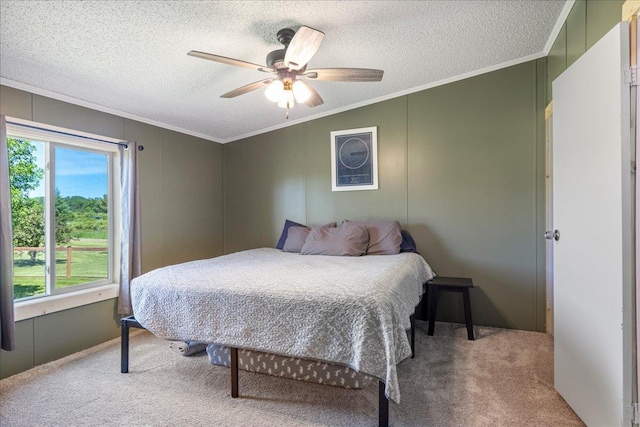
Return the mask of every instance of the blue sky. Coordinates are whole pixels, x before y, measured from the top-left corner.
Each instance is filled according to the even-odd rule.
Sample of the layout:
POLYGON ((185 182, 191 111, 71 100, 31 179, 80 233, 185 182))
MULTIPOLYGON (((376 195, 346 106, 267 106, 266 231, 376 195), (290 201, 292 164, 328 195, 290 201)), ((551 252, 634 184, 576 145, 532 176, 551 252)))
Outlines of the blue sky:
MULTIPOLYGON (((88 198, 102 197, 107 191, 107 156, 103 154, 57 147, 55 151, 56 164, 55 183, 56 187, 64 197, 77 195, 88 198)), ((44 169, 44 143, 35 143, 37 148, 36 152, 37 164, 44 169)), ((41 185, 29 194, 33 197, 44 195, 44 179, 41 185)))

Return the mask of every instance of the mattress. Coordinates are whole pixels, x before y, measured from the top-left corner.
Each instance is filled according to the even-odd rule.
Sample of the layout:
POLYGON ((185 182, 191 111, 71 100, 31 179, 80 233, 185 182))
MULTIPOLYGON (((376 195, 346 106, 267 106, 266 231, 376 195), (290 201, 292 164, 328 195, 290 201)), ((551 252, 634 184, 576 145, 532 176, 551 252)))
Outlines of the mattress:
MULTIPOLYGON (((365 388, 372 382, 374 378, 349 368, 336 364, 293 357, 282 356, 277 354, 241 349, 238 353, 239 368, 246 371, 259 373, 303 381, 354 389, 365 388)), ((206 350, 212 364, 222 366, 230 367, 230 347, 215 344, 209 344, 206 350)))
POLYGON ((336 363, 384 381, 387 398, 399 403, 400 396, 395 365, 412 355, 406 331, 410 326, 410 317, 421 298, 424 283, 434 277, 433 271, 421 256, 414 253, 353 257, 343 257, 286 253, 271 247, 240 252, 211 259, 196 261, 160 268, 134 279, 131 284, 131 298, 135 317, 141 325, 159 337, 171 340, 206 342, 282 355, 336 363))

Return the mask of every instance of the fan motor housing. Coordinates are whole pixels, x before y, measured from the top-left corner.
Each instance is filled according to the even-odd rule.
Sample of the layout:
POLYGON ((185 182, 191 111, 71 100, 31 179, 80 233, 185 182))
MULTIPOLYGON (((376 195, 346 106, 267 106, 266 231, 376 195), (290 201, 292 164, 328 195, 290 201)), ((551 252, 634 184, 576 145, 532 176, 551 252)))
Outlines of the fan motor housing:
POLYGON ((277 38, 279 42, 285 45, 285 49, 286 49, 291 41, 295 34, 294 30, 290 28, 286 28, 279 30, 276 35, 277 38))
POLYGON ((286 49, 279 49, 271 52, 267 55, 266 60, 266 65, 271 68, 277 69, 285 67, 284 64, 284 60, 286 49))

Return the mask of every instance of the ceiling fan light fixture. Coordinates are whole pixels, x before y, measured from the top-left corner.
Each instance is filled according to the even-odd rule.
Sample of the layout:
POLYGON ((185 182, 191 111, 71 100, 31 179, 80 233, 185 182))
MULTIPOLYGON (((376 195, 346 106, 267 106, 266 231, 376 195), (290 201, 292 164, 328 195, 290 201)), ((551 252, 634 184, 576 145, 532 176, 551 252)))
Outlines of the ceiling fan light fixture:
POLYGON ((274 102, 278 102, 281 98, 284 91, 284 83, 280 80, 275 80, 270 84, 265 91, 265 95, 270 101, 274 102))
POLYGON ((283 91, 278 102, 279 107, 288 109, 293 108, 295 104, 294 101, 294 95, 292 90, 288 89, 283 91))
POLYGON ((310 97, 311 93, 309 89, 304 82, 300 81, 295 81, 293 84, 292 89, 295 100, 299 103, 303 103, 307 101, 310 97))
POLYGON ((277 32, 277 40, 284 45, 284 49, 279 49, 269 52, 266 59, 266 66, 208 53, 196 51, 189 51, 188 55, 224 64, 252 69, 271 74, 270 78, 251 83, 222 94, 221 98, 233 98, 266 87, 265 96, 280 107, 287 109, 287 119, 289 111, 297 102, 310 107, 316 107, 324 103, 323 99, 313 87, 304 81, 297 79, 302 78, 314 80, 353 82, 378 82, 382 80, 383 70, 355 68, 327 68, 307 70, 308 61, 315 55, 323 39, 325 33, 303 25, 296 32, 288 27, 277 32))

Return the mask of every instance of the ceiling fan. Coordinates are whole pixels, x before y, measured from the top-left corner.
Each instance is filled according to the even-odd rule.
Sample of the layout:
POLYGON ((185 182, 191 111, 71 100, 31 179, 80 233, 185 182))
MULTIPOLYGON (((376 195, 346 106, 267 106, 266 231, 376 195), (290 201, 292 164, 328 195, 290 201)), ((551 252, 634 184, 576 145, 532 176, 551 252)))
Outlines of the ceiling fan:
POLYGON ((284 49, 275 50, 269 53, 266 58, 266 66, 208 53, 196 51, 189 51, 188 55, 225 64, 254 69, 274 75, 272 77, 248 84, 221 95, 222 98, 232 98, 261 88, 266 87, 265 94, 268 99, 287 109, 292 108, 296 102, 305 104, 311 108, 323 104, 323 100, 313 87, 301 79, 333 81, 358 82, 374 82, 381 81, 383 76, 383 70, 356 68, 331 68, 307 69, 307 64, 318 49, 324 37, 324 33, 306 26, 301 26, 297 32, 289 28, 284 28, 277 32, 277 40, 284 45, 284 49))

